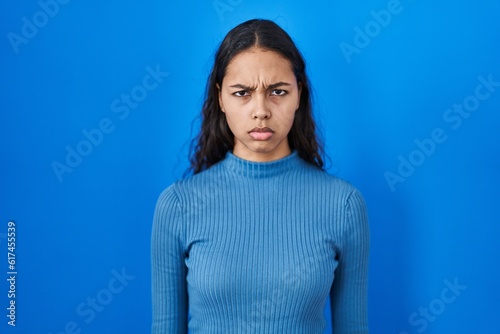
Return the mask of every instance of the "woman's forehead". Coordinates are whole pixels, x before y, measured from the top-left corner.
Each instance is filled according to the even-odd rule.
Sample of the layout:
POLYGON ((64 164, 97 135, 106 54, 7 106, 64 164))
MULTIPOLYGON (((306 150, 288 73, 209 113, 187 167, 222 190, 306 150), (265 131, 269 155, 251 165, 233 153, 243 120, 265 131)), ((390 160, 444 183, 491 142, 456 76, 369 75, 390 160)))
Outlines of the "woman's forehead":
POLYGON ((243 84, 255 84, 259 83, 268 84, 272 84, 276 82, 290 80, 295 77, 292 67, 291 62, 280 54, 274 51, 253 48, 236 55, 229 64, 226 70, 225 81, 248 81, 246 82, 237 82, 243 84))

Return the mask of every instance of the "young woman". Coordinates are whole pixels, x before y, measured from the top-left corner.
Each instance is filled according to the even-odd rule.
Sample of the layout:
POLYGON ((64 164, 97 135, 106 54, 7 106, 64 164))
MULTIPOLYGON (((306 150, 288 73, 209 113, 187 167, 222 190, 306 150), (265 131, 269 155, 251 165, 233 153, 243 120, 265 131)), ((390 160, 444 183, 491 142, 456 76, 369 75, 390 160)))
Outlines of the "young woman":
POLYGON ((171 185, 160 196, 156 208, 152 233, 152 263, 153 333, 206 333, 323 333, 326 326, 324 311, 326 300, 329 295, 334 334, 367 333, 367 277, 369 246, 369 234, 365 204, 361 195, 353 186, 325 172, 312 114, 308 80, 302 56, 287 33, 270 20, 252 20, 240 24, 227 34, 216 53, 214 66, 208 81, 206 99, 202 109, 203 120, 192 160, 193 175, 171 185))

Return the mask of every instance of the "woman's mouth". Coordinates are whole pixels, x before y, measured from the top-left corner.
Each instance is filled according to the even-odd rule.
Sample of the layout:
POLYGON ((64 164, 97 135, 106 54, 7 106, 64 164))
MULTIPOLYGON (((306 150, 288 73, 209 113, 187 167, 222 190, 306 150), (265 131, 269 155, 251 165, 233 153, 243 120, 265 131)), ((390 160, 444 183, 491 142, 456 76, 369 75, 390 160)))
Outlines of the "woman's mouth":
POLYGON ((263 141, 270 139, 273 136, 274 132, 273 130, 267 127, 255 127, 255 128, 250 131, 249 130, 249 134, 254 140, 258 140, 263 141))

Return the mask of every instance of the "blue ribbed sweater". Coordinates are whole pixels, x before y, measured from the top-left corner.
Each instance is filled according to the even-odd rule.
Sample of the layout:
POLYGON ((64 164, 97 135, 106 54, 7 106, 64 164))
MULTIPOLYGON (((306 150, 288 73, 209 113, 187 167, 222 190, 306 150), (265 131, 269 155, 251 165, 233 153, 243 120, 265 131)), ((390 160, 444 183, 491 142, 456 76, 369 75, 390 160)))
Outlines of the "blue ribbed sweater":
POLYGON ((365 204, 361 195, 353 186, 303 161, 295 150, 290 156, 271 162, 254 162, 241 159, 230 153, 220 162, 207 170, 173 184, 161 194, 157 203, 152 230, 152 264, 153 334, 182 333, 219 333, 225 334, 256 333, 323 333, 325 329, 324 306, 330 295, 334 334, 355 333, 368 333, 367 318, 367 279, 369 244, 369 233, 365 204))

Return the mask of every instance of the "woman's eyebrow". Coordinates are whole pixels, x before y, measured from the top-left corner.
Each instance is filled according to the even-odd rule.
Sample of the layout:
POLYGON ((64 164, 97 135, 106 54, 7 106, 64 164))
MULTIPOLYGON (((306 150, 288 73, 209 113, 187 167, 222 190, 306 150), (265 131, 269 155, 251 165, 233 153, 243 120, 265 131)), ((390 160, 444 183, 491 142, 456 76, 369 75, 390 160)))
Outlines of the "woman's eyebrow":
POLYGON ((288 86, 292 85, 289 83, 283 82, 280 82, 276 83, 269 85, 267 89, 273 89, 283 86, 288 86))
MULTIPOLYGON (((248 86, 241 84, 230 85, 231 88, 237 88, 249 91, 253 91, 257 89, 256 88, 248 86)), ((274 89, 283 86, 288 86, 292 85, 290 83, 282 82, 279 82, 271 84, 266 88, 269 89, 274 89)))
POLYGON ((237 84, 229 86, 232 88, 237 88, 245 90, 252 91, 256 89, 257 88, 253 88, 242 84, 237 84))

